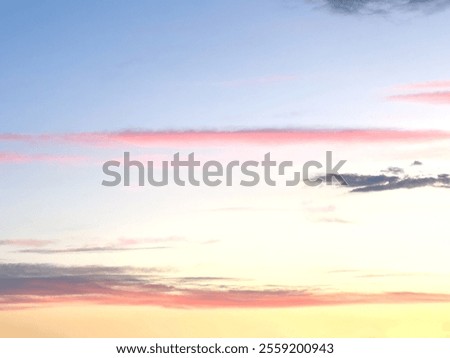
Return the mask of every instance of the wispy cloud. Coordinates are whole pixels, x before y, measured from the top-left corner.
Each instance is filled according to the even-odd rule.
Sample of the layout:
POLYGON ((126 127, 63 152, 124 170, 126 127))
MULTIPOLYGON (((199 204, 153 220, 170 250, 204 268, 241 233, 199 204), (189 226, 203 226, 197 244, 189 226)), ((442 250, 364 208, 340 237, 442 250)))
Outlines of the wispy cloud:
POLYGON ((54 241, 48 240, 23 239, 12 239, 10 240, 0 240, 0 246, 12 246, 34 248, 38 248, 46 246, 54 243, 54 241))
POLYGON ((327 272, 333 274, 340 274, 350 276, 355 278, 364 279, 372 279, 387 278, 408 277, 430 276, 434 275, 433 274, 425 272, 385 272, 381 271, 377 272, 370 272, 359 270, 351 269, 353 270, 335 270, 327 272))
POLYGON ((114 132, 97 132, 41 135, 23 134, 0 134, 0 142, 15 141, 26 142, 34 144, 43 143, 72 144, 94 146, 113 146, 128 145, 146 147, 166 145, 171 146, 192 146, 248 144, 259 145, 279 145, 316 142, 339 142, 350 143, 367 142, 371 143, 396 142, 415 142, 420 141, 424 142, 442 139, 450 139, 450 132, 434 130, 417 130, 413 131, 403 130, 375 129, 308 129, 289 128, 285 129, 261 129, 226 131, 215 130, 193 131, 152 131, 142 130, 114 132))
POLYGON ((338 217, 323 217, 316 220, 316 221, 320 223, 327 223, 344 224, 349 224, 352 222, 338 217))
POLYGON ((450 88, 450 80, 442 80, 440 81, 432 81, 415 83, 397 86, 395 87, 398 89, 408 90, 427 89, 449 88, 450 88))
MULTIPOLYGON (((19 153, 13 152, 0 152, 0 163, 19 163, 42 162, 64 163, 73 164, 81 163, 87 161, 87 158, 79 156, 75 156, 59 155, 61 156, 53 155, 49 155, 39 154, 41 155, 19 153)), ((17 140, 15 139, 4 139, 7 138, 2 136, 4 135, 0 135, 0 140, 17 140)), ((21 140, 24 138, 22 137, 16 139, 21 140)))
POLYGON ((360 304, 392 304, 438 302, 450 302, 450 294, 443 293, 407 292, 386 292, 372 293, 336 292, 324 291, 311 288, 250 288, 232 286, 221 284, 215 287, 213 282, 230 280, 229 278, 211 277, 186 277, 171 279, 163 275, 163 271, 152 269, 143 270, 127 267, 101 267, 97 266, 69 267, 50 265, 0 264, 0 301, 2 309, 16 309, 47 305, 82 303, 109 305, 142 305, 183 308, 251 308, 293 307, 360 304), (194 283, 201 283, 197 288, 194 283), (204 282, 211 283, 205 287, 204 282))
POLYGON ((165 246, 145 247, 128 247, 106 246, 89 246, 87 247, 75 247, 56 249, 27 249, 17 251, 23 253, 48 254, 74 253, 97 253, 108 252, 126 251, 155 250, 165 249, 169 248, 165 246))
POLYGON ((435 12, 447 8, 450 4, 449 0, 321 0, 320 3, 327 8, 335 12, 345 14, 371 15, 376 14, 384 15, 396 12, 404 12, 419 11, 427 13, 435 12))
POLYGON ((420 93, 404 94, 388 96, 387 98, 388 100, 397 101, 414 102, 418 103, 437 104, 450 104, 450 91, 440 91, 438 92, 426 92, 420 93))
POLYGON ((411 102, 431 104, 450 104, 450 81, 428 81, 430 82, 413 83, 413 84, 398 86, 397 89, 412 91, 417 90, 431 90, 428 92, 403 93, 387 96, 387 100, 396 101, 411 102))
POLYGON ((171 236, 170 237, 166 237, 144 238, 127 238, 123 237, 118 239, 116 246, 120 247, 124 247, 137 245, 148 244, 158 244, 165 243, 163 244, 178 242, 182 242, 186 241, 186 238, 177 236, 171 236))
POLYGON ((384 173, 399 175, 397 174, 403 174, 404 172, 405 171, 401 168, 397 167, 388 167, 387 169, 380 171, 384 173))
MULTIPOLYGON (((38 246, 37 243, 35 246, 29 245, 29 248, 20 250, 17 252, 24 253, 47 254, 74 253, 95 253, 125 251, 152 250, 158 250, 171 248, 170 243, 184 242, 186 239, 182 237, 175 237, 147 238, 120 238, 115 242, 106 245, 90 246, 65 247, 63 248, 40 248, 45 245, 38 246), (154 246, 140 246, 142 245, 156 245, 154 246)), ((49 244, 54 242, 48 241, 49 244)), ((29 241, 34 242, 34 239, 29 241)))

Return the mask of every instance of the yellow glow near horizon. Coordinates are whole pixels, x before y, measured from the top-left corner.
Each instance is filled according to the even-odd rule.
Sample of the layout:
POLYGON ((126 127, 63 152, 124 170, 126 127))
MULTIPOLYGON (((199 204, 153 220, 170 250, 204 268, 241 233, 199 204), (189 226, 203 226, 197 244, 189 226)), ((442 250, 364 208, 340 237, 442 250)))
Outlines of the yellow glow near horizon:
POLYGON ((450 337, 450 303, 436 304, 384 305, 362 305, 276 309, 226 309, 204 310, 165 309, 156 307, 78 306, 59 307, 0 312, 0 336, 5 337, 152 337, 156 338, 173 337, 187 338, 214 337, 281 337, 340 337, 344 338, 391 337, 450 337))

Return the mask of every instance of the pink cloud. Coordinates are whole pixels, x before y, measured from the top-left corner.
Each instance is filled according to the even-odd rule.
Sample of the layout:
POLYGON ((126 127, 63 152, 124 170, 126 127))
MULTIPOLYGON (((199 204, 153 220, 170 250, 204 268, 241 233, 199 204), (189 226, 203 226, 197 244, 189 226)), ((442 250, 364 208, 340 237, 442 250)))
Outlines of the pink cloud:
POLYGON ((68 156, 46 155, 40 155, 26 154, 11 152, 0 152, 0 163, 19 163, 42 162, 50 162, 59 163, 74 164, 84 162, 88 159, 78 156, 68 156))
POLYGON ((179 242, 186 241, 186 239, 182 237, 178 237, 174 236, 174 237, 151 238, 122 238, 118 239, 118 243, 117 246, 120 247, 124 247, 138 245, 146 244, 165 243, 179 242))
POLYGON ((186 238, 173 236, 174 237, 146 238, 120 238, 112 243, 99 246, 94 246, 90 245, 52 248, 40 248, 43 246, 53 243, 53 241, 25 240, 10 240, 0 241, 0 245, 23 246, 28 248, 17 251, 23 253, 46 254, 81 253, 93 253, 146 250, 153 250, 166 249, 172 247, 167 245, 186 241, 186 238))
POLYGON ((11 162, 23 162, 27 160, 26 156, 16 153, 4 153, 0 152, 0 163, 11 162))
POLYGON ((22 239, 16 239, 14 240, 0 240, 0 246, 2 245, 9 246, 28 247, 33 248, 37 248, 52 244, 53 242, 54 241, 46 240, 22 239))
POLYGON ((60 142, 69 144, 110 147, 124 145, 143 147, 160 146, 202 146, 247 144, 252 145, 284 145, 315 142, 368 143, 433 141, 443 139, 450 139, 450 132, 431 130, 418 130, 414 131, 400 130, 370 129, 328 129, 324 130, 290 129, 257 129, 255 130, 220 131, 145 131, 99 132, 63 134, 33 135, 0 135, 0 141, 47 142, 60 142))
POLYGON ((450 81, 444 81, 432 81, 417 83, 410 84, 398 86, 396 87, 399 89, 413 90, 418 89, 433 89, 446 88, 450 88, 450 81))
POLYGON ((421 103, 434 104, 450 104, 450 91, 441 91, 437 92, 427 92, 419 93, 405 94, 388 96, 387 99, 394 101, 401 101, 421 103))
POLYGON ((414 292, 400 292, 364 293, 340 292, 318 293, 304 291, 246 290, 169 290, 163 285, 148 285, 145 290, 136 291, 132 289, 103 287, 95 283, 85 283, 75 280, 64 282, 56 278, 42 282, 38 279, 28 279, 25 287, 18 287, 8 294, 0 297, 3 309, 16 309, 46 305, 64 305, 76 303, 108 305, 157 306, 171 308, 209 309, 228 308, 276 308, 370 304, 409 304, 450 302, 450 294, 445 294, 414 292))

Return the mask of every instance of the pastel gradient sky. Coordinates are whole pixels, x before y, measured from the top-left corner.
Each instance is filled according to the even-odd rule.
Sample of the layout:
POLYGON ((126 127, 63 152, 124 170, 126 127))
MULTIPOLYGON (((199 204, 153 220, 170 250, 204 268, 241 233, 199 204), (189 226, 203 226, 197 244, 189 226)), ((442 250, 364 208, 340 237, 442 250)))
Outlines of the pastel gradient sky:
POLYGON ((284 0, 214 1, 0 1, 0 337, 450 337, 450 249, 448 217, 450 206, 450 50, 448 46, 450 15, 449 1, 373 0, 362 2, 284 0), (259 186, 177 187, 102 186, 104 161, 122 159, 126 150, 136 159, 160 162, 179 152, 183 158, 193 151, 200 161, 262 160, 267 151, 278 161, 325 160, 325 151, 333 151, 334 161, 347 160, 341 172, 348 180, 349 186, 259 186))

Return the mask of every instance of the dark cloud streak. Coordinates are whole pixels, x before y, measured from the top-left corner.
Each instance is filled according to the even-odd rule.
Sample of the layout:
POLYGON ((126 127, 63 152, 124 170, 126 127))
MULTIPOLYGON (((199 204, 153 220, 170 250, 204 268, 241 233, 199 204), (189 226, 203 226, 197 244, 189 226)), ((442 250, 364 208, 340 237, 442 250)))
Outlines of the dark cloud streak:
POLYGON ((321 0, 319 3, 332 11, 343 14, 372 15, 385 15, 396 12, 398 13, 413 12, 434 13, 445 9, 450 6, 450 0, 321 0))
MULTIPOLYGON (((440 174, 435 177, 410 177, 406 176, 402 177, 394 175, 389 176, 384 174, 380 175, 365 175, 355 174, 341 174, 342 178, 346 181, 348 187, 352 188, 351 192, 357 193, 370 192, 376 192, 403 189, 411 189, 425 187, 448 188, 450 189, 450 174, 440 174)), ((321 179, 326 180, 326 176, 321 177, 321 179)))
POLYGON ((423 187, 437 187, 450 188, 450 179, 445 177, 438 176, 438 178, 431 177, 415 178, 408 178, 400 179, 395 181, 384 184, 370 185, 353 189, 352 192, 370 192, 391 190, 404 189, 411 189, 423 187))
POLYGON ((46 254, 76 253, 95 253, 125 251, 153 250, 165 249, 170 248, 164 246, 150 247, 140 247, 130 248, 124 247, 102 246, 97 247, 77 247, 73 248, 53 249, 27 249, 17 251, 23 253, 46 254))

